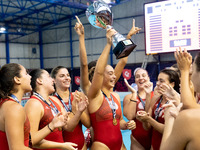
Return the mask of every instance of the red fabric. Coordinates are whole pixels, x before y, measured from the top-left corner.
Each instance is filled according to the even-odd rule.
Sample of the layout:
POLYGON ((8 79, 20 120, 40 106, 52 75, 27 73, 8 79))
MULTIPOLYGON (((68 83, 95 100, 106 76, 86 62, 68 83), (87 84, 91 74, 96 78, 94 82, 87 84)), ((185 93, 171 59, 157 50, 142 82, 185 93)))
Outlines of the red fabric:
MULTIPOLYGON (((79 123, 76 127, 73 132, 69 132, 64 130, 63 132, 63 136, 64 142, 71 142, 77 144, 78 146, 78 148, 77 146, 78 150, 82 150, 82 149, 84 145, 85 141, 82 129, 82 124, 80 121, 79 123)), ((71 103, 73 100, 73 96, 71 93, 71 103)), ((67 105, 68 105, 68 103, 64 103, 67 105)), ((63 107, 65 110, 64 106, 63 107)))
MULTIPOLYGON (((152 147, 151 146, 152 130, 153 129, 151 129, 147 131, 144 129, 142 123, 136 119, 134 119, 134 120, 136 124, 136 129, 132 130, 132 136, 146 149, 144 150, 148 150, 152 147)), ((138 111, 144 111, 144 108, 141 101, 140 100, 138 96, 137 97, 137 101, 138 99, 136 106, 136 114, 137 112, 138 111)), ((153 91, 151 94, 151 99, 153 96, 153 91)), ((141 99, 144 101, 145 103, 145 99, 141 99)))
MULTIPOLYGON (((26 120, 24 124, 24 145, 28 147, 29 145, 29 140, 30 128, 30 124, 27 116, 26 119, 26 120)), ((7 140, 6 133, 4 131, 0 131, 0 149, 5 150, 9 150, 9 148, 7 140)), ((1 99, 0 106, 5 102, 8 101, 12 101, 17 102, 12 99, 3 99, 2 101, 1 99)))
MULTIPOLYGON (((97 141, 103 143, 108 146, 110 150, 120 150, 122 145, 122 136, 120 128, 120 124, 121 112, 120 104, 118 100, 112 95, 115 103, 115 107, 116 105, 117 107, 116 113, 117 125, 113 125, 113 116, 112 111, 105 97, 101 106, 97 111, 91 114, 90 115, 92 125, 94 132, 94 141, 97 141)), ((109 99, 110 101, 112 100, 110 99, 109 99)))
MULTIPOLYGON (((33 95, 33 96, 30 97, 32 98, 40 101, 43 106, 44 110, 44 114, 40 121, 39 126, 39 130, 43 128, 47 125, 52 121, 54 117, 52 113, 51 108, 45 103, 37 97, 33 95)), ((63 143, 62 131, 60 131, 57 129, 56 129, 44 138, 47 140, 57 142, 63 143)), ((60 112, 61 112, 61 108, 60 107, 56 102, 51 99, 51 100, 55 105, 59 111, 60 112)), ((53 149, 44 149, 47 150, 60 150, 55 148, 53 149)), ((35 148, 34 148, 34 150, 39 150, 35 148)), ((54 106, 52 105, 51 105, 52 107, 54 106)))
MULTIPOLYGON (((154 129, 153 128, 152 137, 152 144, 153 150, 159 150, 160 148, 160 146, 162 138, 162 134, 156 130, 154 129)), ((161 108, 162 109, 159 114, 157 121, 160 123, 163 123, 163 125, 165 121, 164 120, 164 109, 162 108, 162 104, 160 104, 158 112, 161 108)), ((155 120, 155 111, 160 100, 158 100, 156 104, 154 106, 152 116, 155 120)))

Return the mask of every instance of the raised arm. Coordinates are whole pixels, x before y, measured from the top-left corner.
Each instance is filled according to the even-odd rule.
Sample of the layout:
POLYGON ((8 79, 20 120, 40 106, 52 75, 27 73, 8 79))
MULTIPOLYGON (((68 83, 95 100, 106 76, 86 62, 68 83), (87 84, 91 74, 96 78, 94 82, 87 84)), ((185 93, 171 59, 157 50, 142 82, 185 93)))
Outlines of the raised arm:
POLYGON ((87 95, 89 88, 91 84, 88 77, 88 70, 87 55, 85 45, 85 39, 84 28, 81 22, 78 17, 77 15, 76 17, 77 21, 75 26, 75 30, 76 32, 79 36, 79 52, 80 58, 79 56, 80 60, 80 79, 81 77, 80 83, 81 81, 80 85, 84 93, 87 95))
POLYGON ((101 87, 102 87, 104 71, 107 64, 108 56, 109 58, 109 53, 111 48, 112 40, 112 35, 113 35, 117 32, 113 29, 108 29, 107 32, 106 36, 107 38, 107 43, 97 62, 93 78, 91 86, 89 90, 89 91, 88 95, 89 99, 90 100, 96 97, 99 92, 101 91, 101 87))
POLYGON ((136 115, 137 98, 137 93, 129 84, 125 78, 124 81, 126 85, 131 92, 131 94, 125 96, 123 102, 123 108, 124 106, 123 112, 125 117, 129 120, 135 119, 136 115))
POLYGON ((181 73, 181 84, 180 88, 181 94, 181 100, 183 104, 183 108, 198 108, 200 107, 196 102, 194 95, 190 87, 190 83, 191 83, 189 75, 190 67, 192 63, 192 57, 184 48, 184 51, 181 50, 181 46, 178 51, 178 49, 176 49, 176 52, 174 54, 175 57, 178 65, 178 67, 181 73))
POLYGON ((187 110, 180 113, 180 115, 177 114, 179 113, 181 106, 181 104, 177 107, 170 102, 170 104, 166 104, 166 107, 169 107, 165 109, 165 126, 161 143, 160 150, 166 150, 171 149, 169 150, 185 149, 185 147, 187 143, 190 139, 192 137, 188 137, 188 133, 192 133, 189 130, 193 128, 190 124, 191 124, 191 121, 189 119, 187 114, 191 114, 193 113, 188 113, 187 110), (188 129, 187 132, 183 132, 183 131, 186 127, 188 129), (171 114, 176 114, 177 117, 178 115, 177 119, 174 117, 176 116, 171 114), (189 122, 189 124, 185 124, 184 122, 189 122))
MULTIPOLYGON (((121 75, 124 68, 127 63, 128 59, 128 57, 129 56, 125 57, 119 60, 119 61, 116 66, 114 71, 115 71, 116 78, 115 83, 118 81, 121 75)), ((141 28, 135 27, 135 19, 133 19, 133 25, 127 36, 127 39, 131 39, 132 36, 138 33, 140 33, 138 32, 142 29, 141 28)))

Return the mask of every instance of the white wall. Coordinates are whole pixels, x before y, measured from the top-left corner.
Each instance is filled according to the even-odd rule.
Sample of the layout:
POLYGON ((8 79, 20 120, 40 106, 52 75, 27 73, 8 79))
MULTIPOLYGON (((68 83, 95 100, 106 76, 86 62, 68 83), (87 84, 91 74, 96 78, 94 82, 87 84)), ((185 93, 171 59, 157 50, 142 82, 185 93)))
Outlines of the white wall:
MULTIPOLYGON (((18 38, 15 40, 10 41, 9 46, 10 63, 17 63, 22 64, 25 68, 29 69, 40 68, 40 62, 39 55, 40 57, 39 50, 39 45, 37 44, 39 40, 38 39, 38 33, 34 33, 27 36, 23 36, 22 38, 18 38), (32 53, 32 48, 36 48, 36 54, 32 53), (25 43, 29 43, 30 44, 27 44, 25 43)), ((6 64, 6 47, 4 41, 5 43, 5 35, 4 34, 0 40, 4 42, 0 43, 0 65, 2 65, 6 64)), ((14 35, 9 35, 9 39, 12 39, 18 36, 14 35)))

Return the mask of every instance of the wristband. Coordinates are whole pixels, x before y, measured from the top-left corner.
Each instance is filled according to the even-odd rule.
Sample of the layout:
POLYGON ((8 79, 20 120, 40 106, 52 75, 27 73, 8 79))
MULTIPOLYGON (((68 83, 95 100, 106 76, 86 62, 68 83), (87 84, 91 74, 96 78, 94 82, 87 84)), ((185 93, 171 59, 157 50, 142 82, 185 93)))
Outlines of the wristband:
POLYGON ((130 99, 131 102, 137 102, 137 100, 134 100, 130 99))
POLYGON ((48 127, 51 132, 53 132, 53 130, 49 127, 49 123, 48 126, 48 127))

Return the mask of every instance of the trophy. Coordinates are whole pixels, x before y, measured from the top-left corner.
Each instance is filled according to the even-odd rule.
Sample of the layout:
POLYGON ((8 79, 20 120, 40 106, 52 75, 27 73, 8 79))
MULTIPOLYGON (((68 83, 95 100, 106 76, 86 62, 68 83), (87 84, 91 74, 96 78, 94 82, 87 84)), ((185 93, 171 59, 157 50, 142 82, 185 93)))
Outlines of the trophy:
MULTIPOLYGON (((111 12, 110 7, 104 1, 100 0, 99 1, 95 1, 87 8, 86 13, 87 18, 91 25, 97 28, 101 28, 106 29, 112 28, 113 16, 111 12)), ((117 32, 113 37, 112 42, 114 47, 113 52, 115 55, 117 59, 119 59, 128 56, 134 49, 137 45, 135 45, 131 39, 127 39, 122 35, 117 32)))

